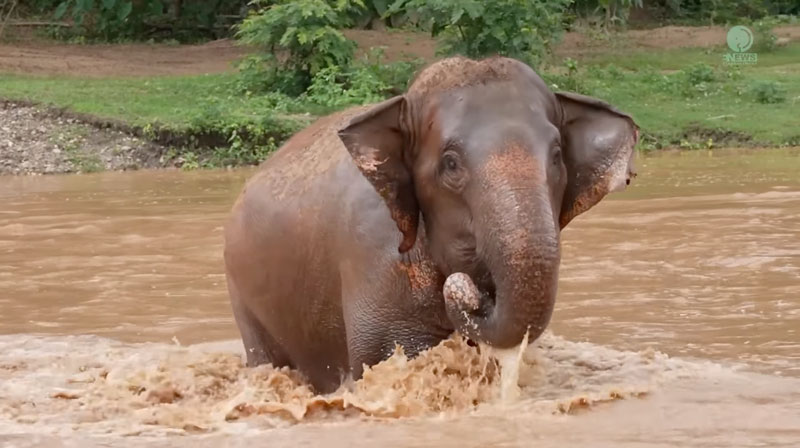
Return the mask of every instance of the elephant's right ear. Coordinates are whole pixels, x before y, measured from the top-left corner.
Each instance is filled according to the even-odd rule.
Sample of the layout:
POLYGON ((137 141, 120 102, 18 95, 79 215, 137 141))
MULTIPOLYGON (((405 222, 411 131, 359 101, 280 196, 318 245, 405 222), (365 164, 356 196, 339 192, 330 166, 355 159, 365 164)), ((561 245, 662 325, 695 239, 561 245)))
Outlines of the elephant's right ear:
POLYGON ((416 240, 419 217, 419 210, 410 169, 411 163, 406 148, 407 140, 400 125, 405 107, 405 97, 397 96, 378 104, 351 119, 348 125, 339 131, 338 135, 353 158, 356 165, 385 201, 398 228, 402 233, 403 239, 399 247, 401 254, 412 248, 416 240))

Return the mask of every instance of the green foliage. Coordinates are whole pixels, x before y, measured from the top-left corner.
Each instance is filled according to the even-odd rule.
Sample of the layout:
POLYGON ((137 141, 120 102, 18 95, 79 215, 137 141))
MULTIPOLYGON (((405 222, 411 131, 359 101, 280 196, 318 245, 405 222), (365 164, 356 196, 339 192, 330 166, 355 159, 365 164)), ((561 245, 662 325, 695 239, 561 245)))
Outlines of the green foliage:
POLYGON ((245 62, 245 69, 251 72, 245 76, 252 78, 259 68, 265 78, 264 87, 281 90, 287 93, 296 94, 304 90, 318 72, 334 66, 347 67, 352 61, 356 45, 338 30, 348 23, 347 13, 363 5, 360 0, 337 0, 333 2, 322 0, 282 0, 270 6, 267 0, 256 0, 255 5, 263 6, 261 10, 248 16, 238 27, 237 36, 240 42, 258 47, 260 54, 258 60, 245 62))
POLYGON ((201 0, 177 2, 168 0, 36 0, 33 5, 35 10, 51 14, 57 20, 69 19, 76 25, 70 29, 57 29, 55 37, 112 41, 117 40, 163 38, 182 41, 190 41, 200 37, 218 37, 226 31, 216 26, 221 15, 237 12, 240 7, 244 5, 245 0, 222 2, 218 0, 201 0))
POLYGON ((773 29, 777 22, 774 18, 764 18, 753 23, 752 25, 754 36, 754 40, 753 51, 762 52, 770 52, 775 50, 777 46, 777 36, 774 34, 773 29))
POLYGON ((626 23, 631 9, 633 7, 643 8, 642 0, 597 0, 597 2, 604 12, 604 24, 607 29, 609 27, 613 24, 622 24, 626 23))
POLYGON ((389 8, 394 0, 363 0, 364 8, 353 9, 348 15, 355 27, 360 28, 367 28, 375 26, 380 27, 386 26, 389 27, 400 27, 409 19, 404 13, 394 14, 389 14, 389 8))
POLYGON ((192 171, 198 169, 200 166, 199 159, 196 153, 192 151, 185 151, 180 158, 181 165, 181 169, 185 171, 192 171))
POLYGON ((479 0, 396 0, 388 12, 412 11, 419 19, 418 25, 429 30, 434 37, 440 37, 441 46, 440 51, 445 54, 461 54, 471 57, 481 57, 494 54, 506 55, 523 60, 534 66, 538 65, 544 56, 549 53, 552 45, 563 31, 563 13, 572 0, 498 0, 490 2, 479 0))
POLYGON ((647 6, 655 11, 661 11, 661 15, 666 19, 687 19, 694 23, 739 24, 745 19, 757 19, 768 16, 800 14, 800 3, 795 0, 655 0, 647 6))
POLYGON ((417 67, 421 65, 421 61, 411 62, 397 62, 390 64, 382 63, 382 51, 374 49, 364 60, 356 62, 350 67, 345 68, 333 67, 326 68, 315 75, 304 97, 310 102, 331 108, 342 108, 347 106, 377 102, 404 91, 417 67))
POLYGON ((319 71, 314 77, 310 86, 307 91, 308 99, 315 103, 334 108, 340 108, 351 105, 375 102, 383 100, 382 92, 386 90, 386 86, 370 71, 362 69, 343 72, 339 67, 332 66, 319 71))
POLYGON ((754 96, 756 101, 763 104, 774 104, 786 102, 786 91, 780 83, 773 81, 761 80, 753 83, 750 88, 751 92, 754 96))
POLYGON ((65 0, 54 10, 54 19, 62 19, 69 13, 75 24, 87 35, 100 37, 106 39, 111 39, 126 35, 133 32, 134 21, 129 19, 133 10, 133 0, 103 0, 99 1, 89 0, 65 0))
POLYGON ((309 74, 299 70, 287 70, 277 63, 274 55, 261 53, 244 58, 238 65, 239 73, 239 78, 237 82, 238 90, 246 94, 264 94, 272 92, 278 92, 295 97, 303 93, 309 84, 309 74))
POLYGON ((588 93, 588 89, 585 84, 583 78, 580 74, 578 62, 571 58, 567 58, 562 61, 567 74, 556 72, 541 72, 540 75, 548 86, 555 91, 567 91, 579 93, 588 93))
POLYGON ((689 85, 693 86, 697 86, 704 83, 711 83, 715 81, 714 69, 710 65, 700 62, 698 62, 687 67, 683 72, 689 85))
POLYGON ((587 19, 600 25, 607 30, 614 25, 626 25, 630 12, 632 8, 643 8, 643 0, 575 0, 571 6, 571 10, 576 16, 587 19))
POLYGON ((203 163, 203 166, 208 168, 244 165, 255 165, 261 162, 267 158, 269 154, 277 149, 274 138, 271 138, 262 144, 251 144, 242 138, 237 134, 232 134, 229 140, 229 145, 214 148, 203 163))
POLYGON ((387 95, 395 95, 403 93, 409 86, 412 79, 415 74, 426 62, 422 59, 399 61, 391 63, 384 62, 384 51, 380 48, 371 48, 362 60, 356 62, 356 68, 361 68, 373 72, 388 89, 384 92, 387 95))

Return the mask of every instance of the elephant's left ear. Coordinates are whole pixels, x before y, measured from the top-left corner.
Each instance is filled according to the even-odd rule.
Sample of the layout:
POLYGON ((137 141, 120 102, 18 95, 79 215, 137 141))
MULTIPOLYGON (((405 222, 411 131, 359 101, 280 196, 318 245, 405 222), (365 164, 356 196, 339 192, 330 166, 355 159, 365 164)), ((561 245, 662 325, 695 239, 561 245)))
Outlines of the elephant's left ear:
POLYGON ((352 157, 357 167, 384 200, 389 209, 391 215, 403 237, 398 249, 402 253, 411 249, 416 241, 419 218, 419 209, 410 168, 411 164, 410 155, 406 150, 406 140, 402 124, 405 101, 404 96, 398 96, 372 106, 362 113, 352 118, 346 126, 338 131, 338 135, 352 157))
POLYGON ((598 99, 577 94, 557 91, 556 95, 563 112, 560 130, 562 137, 562 152, 568 178, 559 219, 562 230, 575 217, 591 208, 610 192, 623 190, 636 175, 634 165, 634 147, 638 139, 638 127, 631 116, 598 99))

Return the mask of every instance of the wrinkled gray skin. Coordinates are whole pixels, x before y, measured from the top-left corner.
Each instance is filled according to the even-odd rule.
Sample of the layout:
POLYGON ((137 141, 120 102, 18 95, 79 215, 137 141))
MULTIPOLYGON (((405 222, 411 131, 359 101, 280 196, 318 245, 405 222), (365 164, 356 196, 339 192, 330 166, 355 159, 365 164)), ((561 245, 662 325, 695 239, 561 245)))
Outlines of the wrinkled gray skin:
POLYGON ((533 70, 519 61, 500 57, 479 61, 450 57, 421 71, 407 93, 376 105, 352 109, 323 118, 291 139, 264 163, 237 200, 225 232, 225 266, 232 307, 246 348, 248 366, 268 363, 300 369, 320 392, 333 391, 348 374, 360 377, 364 365, 373 365, 389 356, 398 343, 412 356, 458 331, 476 341, 500 347, 517 345, 528 330, 532 342, 547 327, 554 306, 560 260, 560 230, 573 218, 593 206, 610 191, 625 187, 633 175, 632 160, 638 129, 631 117, 598 100, 568 93, 552 93, 533 70))

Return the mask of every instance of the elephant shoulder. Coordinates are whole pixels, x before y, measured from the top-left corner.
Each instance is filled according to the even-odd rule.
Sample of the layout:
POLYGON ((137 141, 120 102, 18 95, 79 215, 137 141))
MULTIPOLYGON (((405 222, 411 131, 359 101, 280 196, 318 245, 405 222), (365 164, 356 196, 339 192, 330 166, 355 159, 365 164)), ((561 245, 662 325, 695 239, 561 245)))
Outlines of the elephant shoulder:
POLYGON ((332 154, 344 151, 344 147, 338 135, 338 131, 349 123, 352 118, 370 106, 357 106, 321 117, 293 135, 266 161, 286 159, 293 160, 303 155, 332 154))
POLYGON ((280 200, 285 197, 298 197, 311 190, 330 183, 332 176, 336 176, 336 168, 343 164, 352 164, 352 160, 338 135, 338 130, 346 125, 352 117, 362 111, 364 107, 356 107, 322 117, 294 135, 275 152, 264 161, 253 181, 267 186, 273 198, 280 200))

